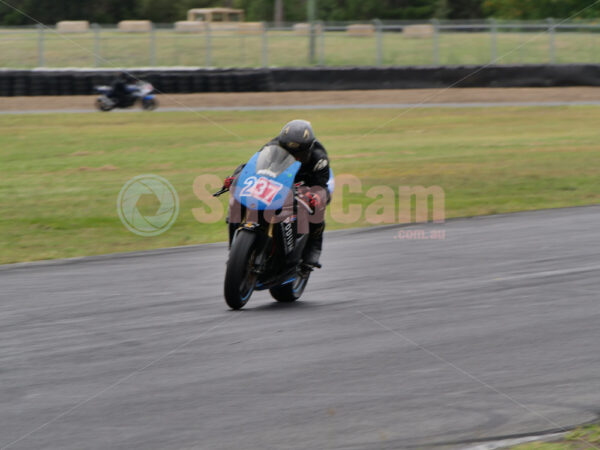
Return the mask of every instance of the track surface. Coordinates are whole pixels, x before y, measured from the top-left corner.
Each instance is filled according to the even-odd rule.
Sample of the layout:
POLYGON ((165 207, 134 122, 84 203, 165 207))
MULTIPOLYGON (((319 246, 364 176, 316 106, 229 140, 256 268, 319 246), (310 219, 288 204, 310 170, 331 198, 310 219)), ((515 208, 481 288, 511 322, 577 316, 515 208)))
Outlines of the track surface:
MULTIPOLYGON (((449 107, 490 106, 542 106, 600 104, 600 87, 564 87, 562 88, 471 88, 383 90, 327 91, 228 93, 166 94, 158 96, 160 106, 157 111, 220 110, 309 109, 338 108, 374 108, 378 107, 391 108, 432 107, 445 106, 449 107)), ((44 97, 0 97, 0 113, 49 112, 63 112, 67 113, 94 112, 95 96, 48 96, 44 97)), ((139 111, 139 108, 133 108, 129 111, 139 111)))
MULTIPOLYGON (((343 109, 398 109, 443 108, 479 108, 508 107, 537 107, 576 106, 600 106, 600 101, 590 102, 592 101, 579 102, 569 101, 567 102, 490 102, 468 103, 431 103, 419 104, 413 103, 389 104, 366 104, 362 105, 354 104, 326 105, 317 104, 313 105, 260 106, 235 106, 213 107, 162 107, 154 112, 191 112, 214 111, 266 111, 289 110, 320 110, 343 109)), ((66 114, 99 113, 95 109, 69 109, 35 110, 0 111, 0 115, 25 114, 66 114)), ((139 112, 139 108, 113 110, 112 113, 139 112)))
POLYGON ((301 302, 289 305, 275 304, 266 293, 255 293, 246 310, 229 312, 221 297, 226 248, 221 244, 73 261, 0 267, 0 449, 324 449, 461 448, 478 441, 569 426, 597 418, 600 401, 600 363, 598 359, 600 267, 599 206, 450 221, 445 224, 410 227, 446 230, 446 240, 394 240, 400 227, 327 233, 323 270, 315 273, 301 302))

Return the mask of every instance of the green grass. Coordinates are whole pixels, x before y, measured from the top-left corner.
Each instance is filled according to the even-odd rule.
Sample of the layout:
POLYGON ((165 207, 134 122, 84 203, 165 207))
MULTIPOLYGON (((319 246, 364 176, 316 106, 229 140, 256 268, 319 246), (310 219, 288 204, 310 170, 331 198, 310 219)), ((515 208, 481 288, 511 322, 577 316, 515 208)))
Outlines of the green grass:
MULTIPOLYGON (((155 34, 157 66, 260 67, 263 63, 262 55, 263 43, 261 35, 245 35, 222 31, 213 33, 210 39, 210 57, 207 51, 207 38, 202 34, 183 34, 160 28, 155 34)), ((100 57, 96 62, 94 36, 93 32, 58 35, 47 30, 44 40, 44 64, 48 67, 92 67, 96 65, 111 67, 149 66, 153 63, 150 56, 151 38, 149 33, 130 34, 107 30, 101 32, 98 47, 100 57)), ((317 40, 318 63, 331 66, 376 65, 376 37, 348 37, 345 32, 326 32, 317 40)), ((487 64, 492 60, 492 36, 488 33, 468 33, 442 32, 439 38, 439 64, 487 64)), ((496 51, 500 64, 527 63, 547 63, 551 61, 550 39, 547 33, 502 32, 497 34, 496 51)), ((407 38, 396 32, 384 32, 382 39, 382 64, 387 65, 426 65, 434 63, 434 40, 430 38, 407 38)), ((1 29, 0 34, 0 67, 29 68, 38 67, 38 32, 30 29, 1 29)), ((555 35, 555 58, 557 63, 600 63, 600 33, 562 32, 555 35)), ((267 33, 268 66, 308 66, 308 37, 296 35, 291 31, 271 31, 267 33)))
POLYGON ((512 447, 513 450, 580 450, 597 448, 600 444, 600 425, 594 424, 596 425, 589 425, 578 428, 566 434, 564 438, 558 441, 552 442, 536 442, 512 447))
MULTIPOLYGON (((2 115, 0 123, 0 263, 128 251, 225 240, 224 223, 198 224, 191 211, 205 204, 193 194, 193 181, 200 174, 228 175, 240 162, 245 162, 284 122, 300 116, 311 120, 319 137, 329 150, 335 175, 352 174, 362 179, 363 193, 344 196, 366 207, 374 201, 364 194, 372 186, 387 185, 397 192, 398 186, 442 186, 446 195, 446 217, 455 217, 600 203, 599 107, 511 108, 480 109, 435 109, 413 110, 374 132, 376 128, 398 114, 399 110, 351 110, 244 112, 176 113, 85 114, 79 115, 2 115), (172 183, 180 195, 180 214, 172 229, 157 237, 139 237, 126 230, 117 216, 116 201, 120 189, 129 178, 146 173, 160 174, 172 183), (229 134, 202 117, 206 117, 239 136, 229 134)), ((328 229, 368 225, 364 217, 348 226, 329 219, 328 229)), ((333 202, 341 201, 339 187, 333 202)), ((143 207, 152 208, 152 201, 143 207)))

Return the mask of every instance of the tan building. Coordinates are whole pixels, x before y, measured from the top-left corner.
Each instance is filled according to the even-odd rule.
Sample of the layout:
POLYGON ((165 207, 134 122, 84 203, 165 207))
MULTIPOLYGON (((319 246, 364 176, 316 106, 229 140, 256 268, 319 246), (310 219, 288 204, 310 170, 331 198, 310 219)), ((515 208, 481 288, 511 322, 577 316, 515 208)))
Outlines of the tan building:
POLYGON ((187 20, 190 21, 217 22, 244 22, 244 10, 240 9, 226 8, 195 8, 188 11, 187 20))

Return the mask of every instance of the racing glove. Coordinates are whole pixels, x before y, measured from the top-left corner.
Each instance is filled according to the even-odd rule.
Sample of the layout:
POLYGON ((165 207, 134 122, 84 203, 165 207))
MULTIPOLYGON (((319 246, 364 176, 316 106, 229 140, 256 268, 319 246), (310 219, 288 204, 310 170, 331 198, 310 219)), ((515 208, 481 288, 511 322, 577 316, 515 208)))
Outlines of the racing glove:
POLYGON ((235 179, 235 177, 234 176, 230 176, 225 178, 223 184, 223 188, 229 189, 235 179))
POLYGON ((321 200, 318 194, 311 192, 307 192, 304 196, 304 197, 313 210, 316 210, 321 204, 321 200))

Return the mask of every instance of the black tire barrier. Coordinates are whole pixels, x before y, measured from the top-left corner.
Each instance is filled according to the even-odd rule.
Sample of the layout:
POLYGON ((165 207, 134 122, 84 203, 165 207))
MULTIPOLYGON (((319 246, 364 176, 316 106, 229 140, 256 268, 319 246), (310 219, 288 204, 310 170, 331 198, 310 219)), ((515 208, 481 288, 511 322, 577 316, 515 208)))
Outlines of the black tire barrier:
MULTIPOLYGON (((539 87, 562 86, 600 86, 600 65, 580 64, 574 65, 469 66, 424 67, 292 68, 252 69, 198 69, 184 70, 176 69, 136 70, 130 71, 135 77, 146 80, 153 84, 159 93, 242 92, 252 92, 306 90, 403 89, 461 87, 539 87)), ((85 95, 94 94, 94 86, 111 84, 120 71, 94 70, 38 70, 29 71, 19 70, 0 70, 0 96, 85 95)))
POLYGON ((276 69, 272 70, 274 90, 282 91, 291 90, 305 90, 400 89, 466 87, 540 87, 563 86, 600 86, 600 65, 522 65, 520 66, 465 66, 443 67, 400 67, 378 68, 348 68, 336 69, 332 68, 284 69, 276 69))
POLYGON ((30 92, 31 84, 31 78, 26 76, 26 72, 18 72, 13 74, 12 78, 12 90, 14 96, 23 96, 28 95, 28 92, 30 92))

